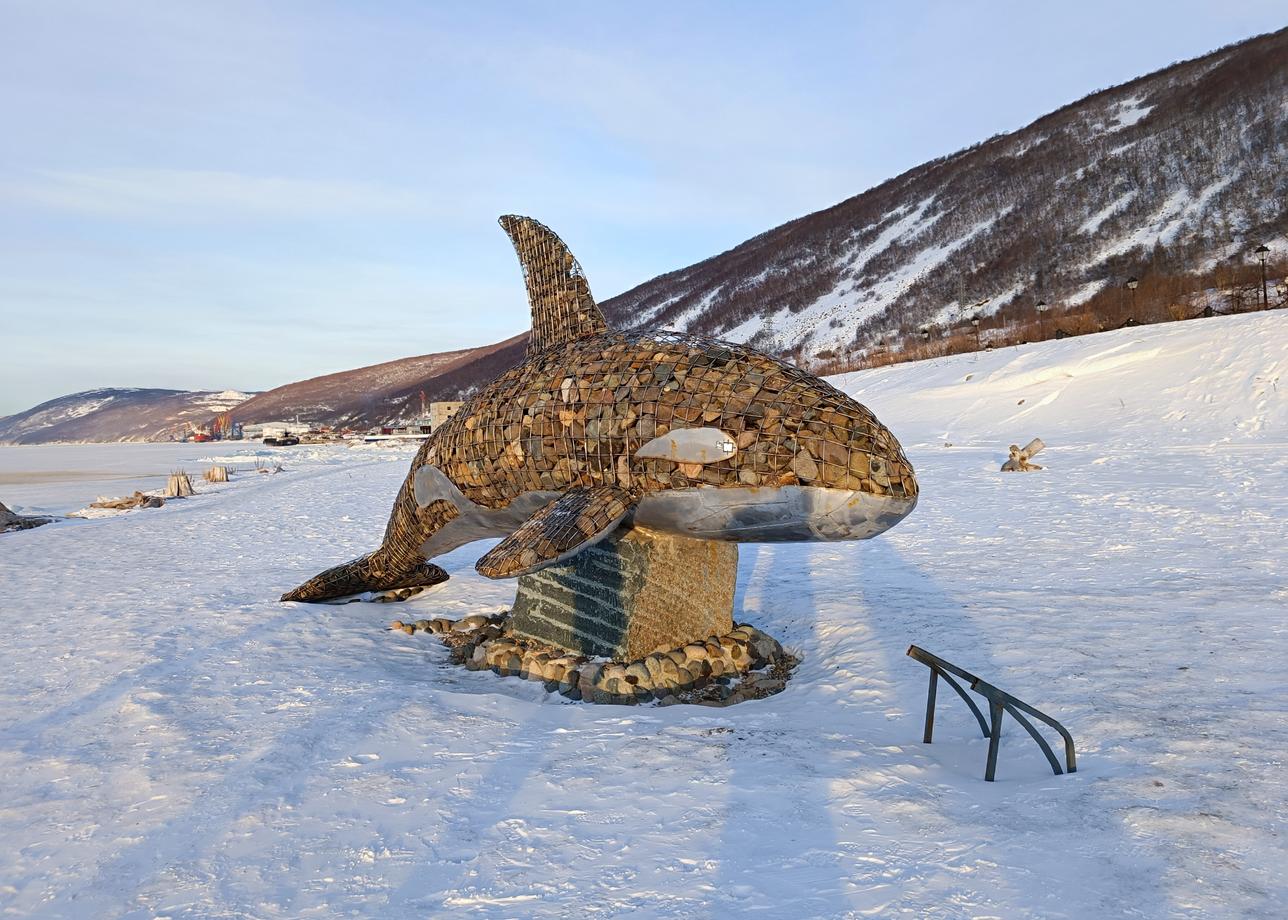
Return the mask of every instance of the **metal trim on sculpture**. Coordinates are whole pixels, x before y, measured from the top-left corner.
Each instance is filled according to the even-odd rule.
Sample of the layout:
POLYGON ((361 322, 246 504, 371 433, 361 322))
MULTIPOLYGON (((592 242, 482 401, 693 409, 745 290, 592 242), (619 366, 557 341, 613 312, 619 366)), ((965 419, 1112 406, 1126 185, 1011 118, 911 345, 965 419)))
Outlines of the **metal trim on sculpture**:
POLYGON ((519 255, 532 312, 532 333, 525 360, 480 392, 423 443, 397 496, 382 545, 372 553, 325 571, 281 597, 286 601, 325 601, 368 592, 438 584, 448 575, 429 559, 478 539, 504 537, 476 566, 488 578, 510 578, 561 563, 621 527, 644 526, 658 533, 734 542, 864 539, 883 532, 911 512, 917 501, 917 480, 898 442, 864 406, 817 377, 747 346, 673 332, 609 332, 579 265, 557 235, 530 217, 506 216, 499 219, 519 255))

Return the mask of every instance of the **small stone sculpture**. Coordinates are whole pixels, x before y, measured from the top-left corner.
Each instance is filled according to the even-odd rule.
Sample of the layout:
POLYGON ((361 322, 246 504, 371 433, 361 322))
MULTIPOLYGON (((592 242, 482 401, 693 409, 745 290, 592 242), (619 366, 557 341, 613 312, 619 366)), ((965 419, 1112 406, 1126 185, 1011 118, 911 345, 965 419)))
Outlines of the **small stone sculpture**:
POLYGON ((323 572, 283 596, 286 601, 318 601, 432 585, 448 578, 430 559, 481 538, 504 536, 475 566, 487 578, 512 578, 562 563, 623 526, 639 526, 658 533, 734 543, 865 539, 883 532, 910 513, 917 502, 917 480, 899 444, 865 407, 817 377, 745 346, 671 332, 610 332, 596 306, 580 267, 558 236, 530 217, 505 216, 500 221, 520 256, 534 323, 525 360, 480 392, 423 443, 395 502, 382 547, 367 555, 323 572))

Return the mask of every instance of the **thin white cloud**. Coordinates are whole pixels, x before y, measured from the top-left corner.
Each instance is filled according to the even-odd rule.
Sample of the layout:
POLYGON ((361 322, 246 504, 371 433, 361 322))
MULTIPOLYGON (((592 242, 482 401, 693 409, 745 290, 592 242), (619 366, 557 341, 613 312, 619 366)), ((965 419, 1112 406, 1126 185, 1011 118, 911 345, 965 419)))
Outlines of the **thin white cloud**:
POLYGON ((430 211, 424 198, 406 190, 368 182, 251 175, 229 171, 152 168, 101 168, 78 170, 40 170, 0 184, 0 198, 58 210, 113 217, 184 221, 234 217, 239 218, 299 219, 343 215, 419 215, 430 211))

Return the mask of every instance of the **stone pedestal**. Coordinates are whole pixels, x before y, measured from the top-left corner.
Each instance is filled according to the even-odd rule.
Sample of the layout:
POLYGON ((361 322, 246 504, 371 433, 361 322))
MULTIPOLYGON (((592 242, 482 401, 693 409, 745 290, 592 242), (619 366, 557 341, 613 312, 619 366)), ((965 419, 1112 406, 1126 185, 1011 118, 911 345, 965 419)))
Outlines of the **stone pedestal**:
POLYGON ((731 631, 738 556, 736 544, 672 536, 640 528, 623 528, 562 564, 520 578, 510 626, 514 634, 558 646, 574 653, 630 661, 731 631))

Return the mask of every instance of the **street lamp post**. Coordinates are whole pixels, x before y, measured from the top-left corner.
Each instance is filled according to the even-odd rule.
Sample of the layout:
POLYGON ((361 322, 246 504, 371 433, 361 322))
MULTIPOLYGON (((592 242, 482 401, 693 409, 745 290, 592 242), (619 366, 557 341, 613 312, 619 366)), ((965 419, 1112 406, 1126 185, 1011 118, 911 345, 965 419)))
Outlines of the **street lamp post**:
POLYGON ((1133 323, 1138 322, 1136 315, 1136 292, 1139 282, 1137 278, 1133 276, 1127 280, 1125 286, 1131 291, 1131 319, 1133 323))
POLYGON ((1254 249, 1254 253, 1259 256, 1261 269, 1262 305, 1263 310, 1268 309, 1267 274, 1267 257, 1270 250, 1267 245, 1263 244, 1254 249))
POLYGON ((971 319, 971 323, 974 328, 977 342, 977 351, 981 350, 980 329, 981 318, 979 314, 974 314, 971 319))

